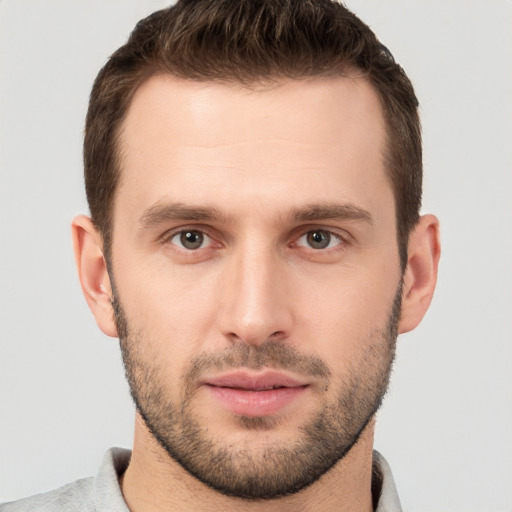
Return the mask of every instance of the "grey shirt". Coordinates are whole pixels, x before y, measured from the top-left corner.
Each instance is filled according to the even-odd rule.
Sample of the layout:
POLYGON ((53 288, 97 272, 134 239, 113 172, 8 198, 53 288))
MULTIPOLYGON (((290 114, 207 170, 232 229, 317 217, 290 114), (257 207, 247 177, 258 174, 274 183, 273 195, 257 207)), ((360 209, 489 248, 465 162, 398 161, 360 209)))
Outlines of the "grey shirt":
MULTIPOLYGON (((129 463, 131 454, 130 450, 118 448, 112 448, 106 452, 96 476, 78 480, 53 491, 13 502, 0 505, 0 512, 130 512, 123 498, 119 483, 119 478, 125 471, 129 463)), ((376 512, 401 512, 402 510, 390 468, 385 460, 378 452, 374 451, 373 462, 372 490, 376 507, 376 512)))

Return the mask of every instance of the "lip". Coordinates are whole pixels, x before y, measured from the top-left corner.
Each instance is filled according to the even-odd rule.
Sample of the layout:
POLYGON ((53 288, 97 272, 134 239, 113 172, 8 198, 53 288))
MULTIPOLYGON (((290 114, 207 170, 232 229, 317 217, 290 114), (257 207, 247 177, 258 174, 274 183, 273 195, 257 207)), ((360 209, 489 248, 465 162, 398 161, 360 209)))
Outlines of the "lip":
POLYGON ((213 386, 220 387, 235 388, 256 391, 268 390, 274 388, 279 388, 284 387, 291 388, 305 386, 307 383, 282 373, 270 371, 262 373, 235 372, 205 379, 203 383, 213 386))
POLYGON ((293 377, 277 372, 268 372, 253 374, 246 372, 235 372, 219 376, 205 379, 202 383, 216 401, 223 407, 236 414, 253 417, 260 417, 275 414, 289 405, 303 394, 309 386, 308 382, 303 382, 293 377))

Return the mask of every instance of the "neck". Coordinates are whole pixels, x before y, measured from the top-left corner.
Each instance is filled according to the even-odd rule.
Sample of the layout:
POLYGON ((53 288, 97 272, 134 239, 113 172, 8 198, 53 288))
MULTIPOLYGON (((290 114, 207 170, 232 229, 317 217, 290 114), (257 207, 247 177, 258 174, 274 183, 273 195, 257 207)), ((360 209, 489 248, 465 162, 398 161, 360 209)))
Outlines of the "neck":
POLYGON ((261 511, 299 512, 306 511, 330 512, 353 511, 369 512, 373 510, 371 492, 372 456, 374 421, 372 420, 348 454, 316 482, 297 494, 273 500, 259 501, 248 501, 226 496, 210 488, 192 476, 168 455, 149 432, 142 419, 137 414, 135 430, 134 446, 130 463, 121 481, 122 492, 131 512, 175 512, 190 512, 200 510, 219 510, 244 512, 261 511))

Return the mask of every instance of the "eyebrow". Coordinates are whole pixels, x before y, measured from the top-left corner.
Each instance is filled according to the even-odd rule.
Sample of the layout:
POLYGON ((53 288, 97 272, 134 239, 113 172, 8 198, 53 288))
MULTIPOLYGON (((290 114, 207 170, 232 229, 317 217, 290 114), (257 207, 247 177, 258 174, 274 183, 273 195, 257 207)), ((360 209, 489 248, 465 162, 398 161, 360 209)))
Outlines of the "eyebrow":
POLYGON ((147 228, 171 221, 198 221, 225 220, 226 216, 220 213, 217 209, 212 207, 192 206, 188 206, 181 203, 159 204, 158 203, 145 210, 139 219, 141 226, 147 228))
POLYGON ((370 212, 356 205, 349 203, 345 204, 331 203, 323 203, 319 204, 312 204, 297 210, 292 213, 292 219, 296 221, 306 221, 327 220, 329 219, 336 220, 361 221, 373 226, 374 222, 370 212))
MULTIPOLYGON (((139 220, 140 225, 145 228, 153 227, 167 222, 176 221, 198 221, 203 222, 214 221, 227 222, 229 217, 213 207, 203 206, 188 206, 182 203, 172 203, 160 204, 158 203, 145 209, 139 220)), ((330 203, 321 203, 317 204, 311 204, 296 210, 290 211, 289 218, 294 222, 307 222, 333 219, 331 220, 361 221, 373 226, 373 219, 370 213, 366 210, 360 207, 350 203, 346 204, 330 203)))

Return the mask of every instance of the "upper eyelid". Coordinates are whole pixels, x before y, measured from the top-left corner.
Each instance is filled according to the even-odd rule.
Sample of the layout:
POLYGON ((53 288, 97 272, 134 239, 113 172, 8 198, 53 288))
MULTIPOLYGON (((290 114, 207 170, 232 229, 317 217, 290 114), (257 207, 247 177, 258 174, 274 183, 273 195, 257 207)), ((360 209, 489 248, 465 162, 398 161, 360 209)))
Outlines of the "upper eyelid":
POLYGON ((212 234, 212 230, 202 225, 197 225, 191 224, 193 225, 188 225, 176 227, 167 230, 162 234, 158 238, 158 240, 163 241, 169 240, 178 234, 188 231, 197 231, 202 233, 212 239, 215 239, 215 235, 212 234))
POLYGON ((330 226, 314 225, 309 225, 296 228, 295 233, 292 237, 296 240, 310 232, 315 231, 322 231, 327 232, 343 241, 343 242, 347 243, 351 241, 353 237, 350 233, 343 229, 330 226))

